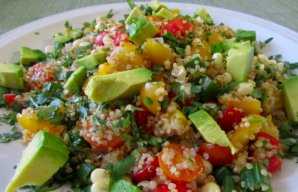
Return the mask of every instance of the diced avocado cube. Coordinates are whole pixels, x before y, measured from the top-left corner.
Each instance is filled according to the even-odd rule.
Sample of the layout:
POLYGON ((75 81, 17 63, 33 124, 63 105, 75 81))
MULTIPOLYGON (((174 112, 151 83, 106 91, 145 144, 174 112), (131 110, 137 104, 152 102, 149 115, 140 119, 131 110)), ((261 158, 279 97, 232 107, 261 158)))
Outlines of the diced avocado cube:
POLYGON ((205 111, 201 109, 201 110, 198 111, 189 115, 189 118, 201 134, 204 140, 212 144, 217 144, 224 147, 229 147, 231 150, 232 154, 234 154, 238 151, 236 149, 230 141, 227 136, 225 132, 224 132, 213 118, 212 116, 211 116, 205 111))
POLYGON ((66 82, 64 86, 64 90, 65 89, 74 94, 80 95, 81 87, 83 83, 87 76, 87 68, 83 66, 81 66, 74 72, 71 75, 66 82))
POLYGON ((72 40, 72 36, 70 34, 66 33, 60 33, 60 32, 56 34, 55 33, 54 40, 56 43, 60 43, 63 44, 71 41, 72 40))
POLYGON ((155 36, 155 35, 159 33, 158 29, 155 27, 156 26, 144 17, 140 17, 136 22, 131 24, 132 25, 128 25, 128 31, 130 39, 135 43, 139 45, 143 44, 146 40, 147 38, 151 38, 155 36))
POLYGON ((22 47, 20 50, 20 64, 23 65, 29 65, 45 59, 46 57, 44 53, 42 51, 38 50, 34 50, 30 48, 26 47, 22 47))
POLYGON ((210 15, 209 14, 206 10, 205 8, 201 8, 201 9, 194 13, 194 14, 193 18, 197 19, 195 18, 200 17, 203 21, 205 24, 210 24, 210 25, 214 24, 214 22, 210 15))
POLYGON ((89 98, 95 102, 102 102, 111 101, 120 98, 127 98, 132 96, 136 94, 140 91, 141 86, 147 81, 151 80, 152 72, 145 68, 139 68, 130 70, 114 73, 106 75, 96 75, 91 78, 87 85, 85 89, 85 93, 89 98))
POLYGON ((287 114, 288 118, 293 121, 298 122, 298 76, 295 76, 291 77, 285 81, 284 80, 283 87, 283 92, 285 107, 287 114))
POLYGON ((128 17, 126 18, 125 23, 126 24, 130 24, 136 21, 138 18, 146 16, 144 14, 139 7, 135 7, 130 13, 128 17))
POLYGON ((98 51, 94 53, 86 56, 79 59, 75 60, 75 63, 79 66, 83 66, 87 68, 88 70, 92 70, 96 68, 99 64, 104 63, 106 60, 106 52, 102 51, 98 51))
POLYGON ((55 33, 54 40, 57 44, 58 43, 62 44, 67 43, 82 36, 83 33, 81 29, 70 29, 72 30, 67 30, 64 32, 63 33, 59 32, 56 35, 55 33))
POLYGON ((166 6, 162 4, 161 4, 159 0, 151 0, 150 4, 148 5, 156 12, 157 12, 162 8, 166 8, 166 6))
POLYGON ((0 86, 1 86, 14 89, 24 89, 24 74, 21 66, 20 65, 12 64, 0 64, 0 86))
POLYGON ((32 185, 41 186, 47 181, 67 162, 69 155, 68 149, 61 138, 54 136, 49 133, 43 131, 39 131, 32 140, 23 152, 21 160, 17 167, 17 168, 13 177, 6 188, 5 192, 15 192, 19 188, 26 185, 32 185))
POLYGON ((246 81, 248 77, 253 61, 254 53, 254 47, 252 46, 251 45, 249 41, 245 41, 247 42, 236 43, 228 52, 226 68, 227 72, 229 72, 232 76, 233 80, 238 81, 246 81))
POLYGON ((171 20, 172 19, 176 17, 178 15, 173 13, 173 12, 166 8, 161 8, 158 12, 154 14, 154 15, 163 19, 171 20))

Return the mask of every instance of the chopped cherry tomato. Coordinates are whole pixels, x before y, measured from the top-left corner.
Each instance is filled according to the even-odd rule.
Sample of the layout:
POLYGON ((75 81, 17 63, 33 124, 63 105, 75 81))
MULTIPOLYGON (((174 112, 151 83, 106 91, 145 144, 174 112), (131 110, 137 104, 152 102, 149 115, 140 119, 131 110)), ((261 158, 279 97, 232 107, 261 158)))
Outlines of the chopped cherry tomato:
POLYGON ((105 31, 103 31, 97 35, 95 39, 95 42, 94 42, 96 45, 103 46, 104 44, 103 40, 105 35, 107 35, 109 34, 105 31))
POLYGON ((152 115, 148 109, 147 110, 144 104, 139 105, 141 106, 137 106, 142 109, 143 109, 143 111, 139 111, 139 110, 135 112, 136 120, 137 125, 142 128, 145 132, 150 133, 152 133, 153 129, 153 127, 149 127, 148 124, 148 118, 152 115))
POLYGON ((193 31, 194 26, 192 22, 184 18, 175 18, 171 20, 167 22, 168 23, 161 28, 162 34, 164 34, 167 32, 169 32, 173 34, 176 38, 181 39, 181 36, 185 35, 193 31))
POLYGON ((4 99, 5 97, 6 102, 10 104, 14 102, 16 95, 15 94, 7 93, 8 94, 4 94, 4 99))
POLYGON ((112 36, 113 41, 115 46, 119 46, 121 42, 126 41, 130 40, 129 39, 128 34, 126 32, 125 26, 120 26, 115 30, 115 34, 113 35, 112 36))
POLYGON ((282 160, 278 155, 274 155, 269 158, 268 169, 269 172, 274 173, 278 171, 278 169, 279 171, 282 165, 282 160))
POLYGON ((151 160, 148 164, 147 158, 145 159, 144 160, 144 164, 140 170, 138 167, 138 162, 136 165, 132 170, 132 178, 135 183, 137 183, 145 180, 149 180, 154 177, 155 177, 156 173, 156 169, 159 165, 158 162, 158 158, 156 157, 155 156, 152 162, 151 160))
MULTIPOLYGON (((112 149, 120 147, 124 142, 123 141, 120 136, 115 135, 113 128, 106 127, 102 129, 96 129, 91 131, 90 129, 94 128, 92 124, 90 119, 88 119, 86 120, 86 124, 87 125, 83 126, 83 136, 85 140, 93 146, 98 148, 105 149, 112 149)), ((128 130, 123 130, 124 132, 128 132, 128 130)))
POLYGON ((196 179, 199 174, 203 171, 204 167, 203 161, 202 157, 198 154, 193 154, 192 149, 186 147, 181 145, 182 144, 169 144, 165 146, 164 147, 163 149, 160 153, 158 157, 159 165, 163 172, 170 180, 175 181, 181 183, 187 183, 192 181, 196 179))
MULTIPOLYGON (((158 185, 154 192, 171 192, 171 190, 167 187, 169 186, 165 184, 162 184, 158 185)), ((175 188, 177 192, 187 192, 191 191, 191 189, 183 185, 179 184, 176 184, 175 182, 176 187, 175 188)))
POLYGON ((268 140, 272 146, 272 148, 280 149, 282 146, 279 140, 274 137, 271 135, 264 132, 260 132, 256 135, 256 139, 258 139, 263 138, 268 140))
POLYGON ((239 111, 234 109, 232 106, 228 106, 223 112, 223 114, 221 118, 219 119, 219 123, 222 129, 226 131, 234 130, 233 129, 234 125, 238 124, 244 116, 242 112, 239 111))
POLYGON ((48 64, 38 63, 28 69, 26 76, 26 85, 28 89, 33 90, 37 88, 40 89, 43 87, 46 82, 50 82, 54 80, 54 75, 55 71, 52 65, 48 64))
POLYGON ((199 151, 199 155, 200 153, 203 157, 207 156, 206 160, 208 160, 212 165, 217 166, 223 166, 231 163, 233 159, 233 156, 229 147, 223 147, 216 144, 206 143, 202 143, 200 146, 199 151))

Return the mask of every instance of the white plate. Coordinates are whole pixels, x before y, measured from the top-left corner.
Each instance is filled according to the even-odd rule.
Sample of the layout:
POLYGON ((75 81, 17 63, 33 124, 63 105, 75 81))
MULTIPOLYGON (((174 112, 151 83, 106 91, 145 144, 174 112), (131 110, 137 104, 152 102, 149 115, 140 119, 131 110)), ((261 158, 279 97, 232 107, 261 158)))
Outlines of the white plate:
MULTIPOLYGON (((20 47, 25 46, 42 49, 47 45, 53 43, 53 35, 57 32, 62 31, 66 20, 68 20, 75 27, 80 27, 84 21, 91 21, 98 16, 104 16, 112 8, 116 14, 114 18, 118 19, 122 19, 123 14, 129 12, 129 6, 124 3, 116 4, 102 5, 78 9, 47 17, 27 24, 17 28, 1 36, 0 37, 0 62, 10 63, 18 61, 18 51, 20 47), (35 34, 37 31, 39 34, 35 34)), ((276 24, 256 17, 233 11, 206 6, 202 6, 205 7, 214 19, 216 23, 224 23, 236 29, 238 28, 254 30, 257 31, 257 39, 263 41, 271 37, 275 39, 265 48, 265 53, 272 55, 275 54, 282 54, 284 59, 293 62, 298 61, 298 34, 282 26, 276 24)), ((8 144, 0 144, 0 191, 4 191, 5 187, 14 173, 13 167, 17 164, 21 156, 23 146, 17 142, 13 142, 8 144)), ((290 192, 298 191, 297 187, 298 167, 294 160, 292 161, 285 161, 282 171, 274 175, 273 182, 274 191, 279 191, 290 192)), ((180 8, 182 12, 190 14, 202 7, 201 5, 178 3, 164 3, 172 8, 180 8)), ((10 131, 9 127, 1 126, 0 132, 10 131)))

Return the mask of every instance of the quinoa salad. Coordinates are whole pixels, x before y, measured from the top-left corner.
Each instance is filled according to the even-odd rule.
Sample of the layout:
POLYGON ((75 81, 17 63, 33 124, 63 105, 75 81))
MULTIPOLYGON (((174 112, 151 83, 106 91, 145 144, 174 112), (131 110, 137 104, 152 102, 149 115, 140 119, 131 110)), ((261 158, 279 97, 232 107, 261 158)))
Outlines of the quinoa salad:
POLYGON ((23 46, 20 50, 20 58, 17 64, 0 64, 0 106, 11 111, 0 118, 1 122, 12 126, 11 132, 0 134, 0 143, 7 143, 18 139, 26 147, 5 192, 14 192, 18 190, 41 192, 56 190, 65 185, 75 192, 225 192, 274 191, 271 185, 271 179, 277 172, 282 171, 283 159, 298 157, 298 136, 295 131, 298 120, 298 63, 291 63, 283 60, 281 55, 265 55, 262 49, 274 39, 270 37, 264 42, 258 41, 256 32, 252 29, 233 29, 223 23, 216 24, 206 9, 202 8, 190 15, 182 15, 179 8, 171 9, 157 0, 152 0, 150 4, 137 6, 133 1, 127 0, 131 10, 119 21, 113 19, 113 9, 107 15, 83 24, 81 28, 74 28, 67 20, 64 30, 54 35, 54 45, 47 45, 42 51, 23 46))

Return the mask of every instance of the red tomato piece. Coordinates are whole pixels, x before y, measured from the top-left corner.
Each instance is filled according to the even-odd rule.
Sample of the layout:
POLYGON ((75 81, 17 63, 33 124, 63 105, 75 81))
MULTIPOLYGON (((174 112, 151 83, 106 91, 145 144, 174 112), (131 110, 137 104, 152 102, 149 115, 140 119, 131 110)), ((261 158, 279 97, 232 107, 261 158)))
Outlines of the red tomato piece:
POLYGON ((148 118, 152 115, 148 109, 147 110, 144 104, 142 104, 138 106, 140 108, 144 110, 140 111, 137 111, 135 112, 136 120, 137 125, 142 128, 145 132, 150 133, 152 133, 153 129, 153 127, 149 127, 148 124, 148 118))
POLYGON ((279 140, 274 137, 271 135, 264 132, 260 132, 256 135, 256 139, 258 139, 263 138, 268 140, 272 146, 272 148, 279 149, 282 147, 282 146, 279 140))
POLYGON ((208 160, 212 165, 217 166, 223 166, 232 163, 233 157, 233 156, 229 147, 223 147, 216 144, 204 143, 202 143, 199 148, 199 154, 204 157, 206 156, 209 157, 205 160, 208 160))
POLYGON ((16 95, 15 94, 7 93, 8 94, 4 94, 4 98, 6 101, 6 102, 10 104, 14 102, 16 95))
MULTIPOLYGON (((161 185, 158 185, 154 192, 171 192, 171 191, 168 186, 169 185, 163 184, 159 184, 161 185)), ((191 189, 183 185, 179 184, 176 184, 175 182, 176 187, 174 188, 178 191, 176 192, 187 192, 192 191, 191 189)))
POLYGON ((274 173, 278 171, 278 169, 279 171, 282 165, 282 160, 278 155, 274 155, 269 158, 268 169, 269 172, 274 173))
POLYGON ((137 162, 136 166, 132 169, 132 178, 135 183, 137 183, 145 180, 149 180, 154 177, 155 177, 156 173, 156 169, 159 165, 158 162, 158 158, 156 157, 154 157, 153 161, 151 161, 148 163, 147 159, 144 159, 145 164, 143 166, 140 170, 138 167, 137 168, 138 164, 137 162))
POLYGON ((109 34, 105 31, 103 31, 97 35, 94 42, 96 45, 103 46, 104 44, 103 40, 105 35, 107 35, 109 34))
POLYGON ((129 39, 128 34, 126 32, 125 26, 120 26, 115 30, 115 34, 112 37, 113 41, 115 46, 119 46, 121 42, 126 41, 130 40, 129 39))
POLYGON ((223 112, 223 114, 221 118, 219 119, 219 123, 222 129, 226 131, 228 131, 233 130, 234 126, 235 125, 239 123, 244 116, 242 112, 239 111, 234 109, 232 106, 228 106, 223 112))
POLYGON ((164 25, 161 30, 162 32, 162 34, 166 34, 166 32, 169 32, 173 34, 176 38, 181 39, 181 36, 185 35, 193 31, 194 26, 193 23, 185 18, 175 18, 171 20, 167 22, 168 23, 164 25))

